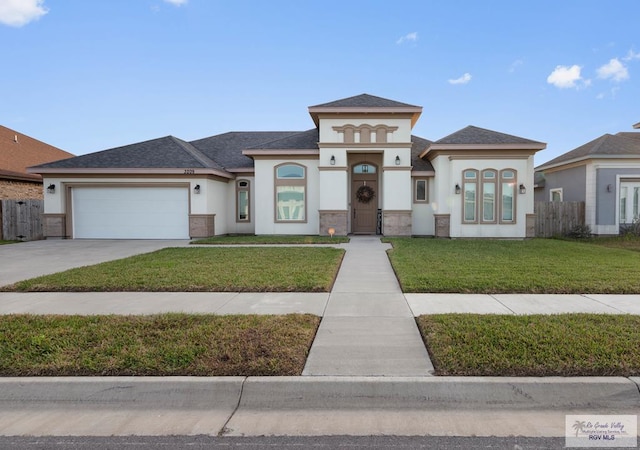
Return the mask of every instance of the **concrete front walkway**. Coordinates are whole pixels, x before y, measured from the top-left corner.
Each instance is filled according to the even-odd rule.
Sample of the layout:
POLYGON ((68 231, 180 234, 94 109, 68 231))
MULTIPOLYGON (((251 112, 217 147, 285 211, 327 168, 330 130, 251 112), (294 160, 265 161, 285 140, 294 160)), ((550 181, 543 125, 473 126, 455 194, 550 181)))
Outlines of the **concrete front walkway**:
POLYGON ((434 370, 410 309, 401 290, 386 254, 389 244, 381 244, 379 237, 367 236, 353 236, 349 244, 345 244, 346 253, 305 366, 302 376, 427 376, 434 370))

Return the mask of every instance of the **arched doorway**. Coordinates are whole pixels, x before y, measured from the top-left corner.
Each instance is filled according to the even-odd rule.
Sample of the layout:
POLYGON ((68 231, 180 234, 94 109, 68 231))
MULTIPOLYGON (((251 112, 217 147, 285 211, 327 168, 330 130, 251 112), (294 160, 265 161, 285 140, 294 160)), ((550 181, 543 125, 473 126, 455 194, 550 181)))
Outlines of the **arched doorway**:
POLYGON ((377 166, 370 163, 365 162, 356 164, 352 167, 351 180, 351 229, 352 233, 369 234, 375 234, 377 225, 377 214, 379 194, 378 191, 378 179, 377 166))

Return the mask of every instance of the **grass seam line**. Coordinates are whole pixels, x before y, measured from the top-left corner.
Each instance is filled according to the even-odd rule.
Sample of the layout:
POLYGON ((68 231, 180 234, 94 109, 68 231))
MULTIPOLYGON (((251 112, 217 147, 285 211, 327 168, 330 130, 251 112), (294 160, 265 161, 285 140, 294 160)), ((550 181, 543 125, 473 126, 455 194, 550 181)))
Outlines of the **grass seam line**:
POLYGON ((220 430, 217 435, 218 437, 222 437, 230 431, 227 426, 238 410, 242 400, 244 387, 246 381, 247 381, 248 377, 244 377, 242 381, 237 403, 234 409, 220 430))

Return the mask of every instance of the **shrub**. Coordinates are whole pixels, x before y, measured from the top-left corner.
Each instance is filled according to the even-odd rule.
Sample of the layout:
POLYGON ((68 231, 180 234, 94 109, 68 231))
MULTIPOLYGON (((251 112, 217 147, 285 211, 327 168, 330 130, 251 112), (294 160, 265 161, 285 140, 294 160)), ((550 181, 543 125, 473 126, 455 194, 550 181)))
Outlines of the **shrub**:
POLYGON ((626 224, 621 226, 621 233, 625 236, 631 236, 640 237, 640 218, 636 218, 631 224, 626 224))
POLYGON ((568 232, 566 233, 566 237, 577 239, 587 239, 592 237, 592 231, 590 226, 585 224, 581 224, 574 227, 568 232))

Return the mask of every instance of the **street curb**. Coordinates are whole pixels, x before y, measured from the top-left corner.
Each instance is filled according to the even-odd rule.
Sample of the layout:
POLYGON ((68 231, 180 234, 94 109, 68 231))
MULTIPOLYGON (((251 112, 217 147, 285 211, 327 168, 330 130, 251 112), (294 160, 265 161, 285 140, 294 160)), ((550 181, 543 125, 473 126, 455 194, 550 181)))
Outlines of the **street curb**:
POLYGON ((421 409, 466 410, 489 409, 537 410, 562 408, 577 409, 640 410, 640 378, 608 377, 559 377, 529 378, 501 377, 324 377, 70 377, 0 378, 0 411, 9 408, 39 408, 49 404, 59 408, 99 408, 138 409, 145 408, 209 410, 213 409, 240 410, 344 410, 387 409, 404 410, 421 409))

